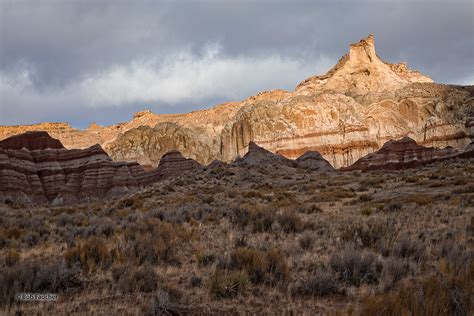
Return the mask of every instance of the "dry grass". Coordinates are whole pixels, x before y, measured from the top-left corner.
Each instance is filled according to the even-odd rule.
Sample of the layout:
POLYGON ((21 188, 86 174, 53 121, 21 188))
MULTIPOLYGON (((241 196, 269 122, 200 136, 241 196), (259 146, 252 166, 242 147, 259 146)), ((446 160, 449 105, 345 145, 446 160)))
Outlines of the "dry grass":
POLYGON ((435 314, 472 315, 474 220, 474 203, 473 182, 466 175, 474 171, 470 161, 438 164, 428 168, 388 173, 384 172, 320 174, 301 172, 288 174, 288 170, 270 167, 242 170, 238 167, 220 166, 218 170, 204 170, 157 184, 142 191, 115 200, 60 207, 19 208, 13 205, 0 205, 0 314, 11 314, 21 310, 24 314, 126 314, 130 315, 189 314, 286 314, 418 315, 435 314), (58 292, 60 300, 50 303, 23 303, 14 300, 16 292, 58 292))

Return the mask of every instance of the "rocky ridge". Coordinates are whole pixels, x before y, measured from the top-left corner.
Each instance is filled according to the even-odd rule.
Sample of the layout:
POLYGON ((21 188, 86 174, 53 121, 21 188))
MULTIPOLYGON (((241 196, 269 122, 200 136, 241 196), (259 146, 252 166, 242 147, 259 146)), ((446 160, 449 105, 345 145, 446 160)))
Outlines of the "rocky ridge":
POLYGON ((132 192, 152 183, 193 170, 200 165, 192 159, 185 159, 177 150, 165 154, 158 168, 147 172, 136 162, 114 162, 98 144, 85 149, 65 149, 58 140, 51 137, 45 132, 28 132, 23 134, 8 138, 0 142, 0 200, 18 202, 25 204, 36 204, 49 203, 58 204, 90 201, 132 192))
POLYGON ((373 35, 369 36, 357 43, 350 45, 349 50, 332 69, 324 75, 311 77, 303 81, 292 91, 277 90, 263 92, 241 101, 222 104, 210 109, 183 114, 159 115, 146 111, 137 113, 130 122, 104 127, 93 124, 86 130, 80 131, 62 123, 49 123, 18 127, 0 126, 0 138, 27 130, 43 129, 62 141, 67 148, 84 148, 99 142, 114 160, 137 161, 143 165, 158 166, 160 159, 167 151, 175 149, 203 164, 207 164, 216 159, 228 162, 244 155, 248 150, 248 143, 253 142, 272 152, 294 159, 309 151, 317 151, 336 168, 350 165, 360 158, 379 149, 388 140, 409 136, 422 145, 436 147, 452 146, 459 149, 471 142, 474 128, 474 87, 436 84, 428 77, 408 68, 405 63, 393 64, 382 61, 376 53, 373 35))
POLYGON ((383 169, 384 170, 397 170, 414 168, 441 161, 458 158, 474 158, 474 142, 460 149, 455 149, 451 147, 440 149, 429 147, 425 147, 418 144, 412 139, 407 136, 399 140, 391 140, 384 144, 381 149, 362 158, 352 165, 347 167, 341 168, 342 171, 360 170, 365 172, 366 171, 383 169))

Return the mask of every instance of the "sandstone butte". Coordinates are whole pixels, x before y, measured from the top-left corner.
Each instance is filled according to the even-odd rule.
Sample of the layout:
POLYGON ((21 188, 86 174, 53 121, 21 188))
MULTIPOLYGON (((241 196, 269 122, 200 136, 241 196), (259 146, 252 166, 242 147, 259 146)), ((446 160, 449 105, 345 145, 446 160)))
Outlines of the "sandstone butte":
POLYGON ((39 132, 28 132, 8 138, 0 142, 0 200, 26 204, 38 204, 49 203, 58 204, 84 202, 122 194, 132 192, 152 183, 196 169, 201 165, 192 159, 186 159, 177 151, 170 151, 163 156, 158 167, 150 171, 145 171, 137 162, 114 162, 98 144, 85 149, 65 149, 60 141, 51 137, 45 132, 39 132))
POLYGON ((171 150, 178 150, 185 156, 205 164, 217 159, 228 163, 248 151, 249 142, 253 142, 270 151, 292 159, 296 158, 308 151, 317 151, 336 168, 349 166, 362 157, 379 149, 386 141, 409 136, 422 146, 461 148, 471 142, 474 125, 474 86, 459 86, 434 83, 430 78, 408 68, 405 63, 393 64, 382 61, 376 54, 373 35, 369 35, 358 43, 350 45, 349 52, 343 56, 335 66, 324 75, 311 77, 300 83, 293 91, 275 90, 260 93, 239 102, 225 103, 209 109, 182 114, 160 115, 147 111, 136 113, 131 121, 104 127, 92 124, 85 130, 74 129, 66 123, 45 123, 21 126, 0 126, 0 139, 26 131, 43 130, 59 140, 68 148, 85 148, 99 143, 114 161, 134 161, 149 168, 158 166, 162 155, 171 150))
POLYGON ((441 149, 430 147, 425 147, 418 144, 412 139, 407 136, 399 140, 392 140, 385 143, 382 148, 375 152, 362 157, 351 166, 341 168, 340 171, 349 171, 356 170, 367 171, 383 169, 384 170, 396 170, 414 168, 446 160, 455 159, 465 159, 474 158, 474 142, 459 149, 455 149, 451 147, 446 147, 441 149))

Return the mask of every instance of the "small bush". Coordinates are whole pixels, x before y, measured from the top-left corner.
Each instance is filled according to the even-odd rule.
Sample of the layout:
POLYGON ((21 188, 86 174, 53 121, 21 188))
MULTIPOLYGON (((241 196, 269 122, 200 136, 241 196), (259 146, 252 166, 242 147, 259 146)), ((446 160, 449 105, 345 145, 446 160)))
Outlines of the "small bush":
POLYGON ((201 251, 198 251, 196 254, 196 258, 199 265, 202 266, 207 266, 211 264, 217 260, 217 256, 213 253, 205 253, 201 251))
POLYGON ((307 279, 301 280, 291 289, 292 295, 297 296, 325 296, 339 292, 339 289, 335 280, 335 276, 328 271, 318 270, 312 276, 307 279))
POLYGON ((468 315, 472 314, 473 305, 472 300, 472 290, 474 287, 474 264, 472 261, 471 264, 456 272, 450 269, 451 272, 439 272, 433 275, 425 276, 419 280, 401 283, 395 290, 390 292, 367 296, 363 300, 361 306, 361 314, 370 316, 375 315, 468 315))
POLYGON ((305 250, 310 250, 312 247, 314 242, 314 238, 311 233, 307 232, 305 232, 298 240, 300 247, 305 250))
POLYGON ((420 206, 422 206, 427 205, 433 203, 433 199, 432 197, 428 195, 419 194, 417 195, 412 195, 407 197, 406 199, 408 203, 415 203, 420 206))
POLYGON ((8 250, 7 249, 5 256, 5 263, 7 267, 11 267, 18 263, 20 256, 17 250, 12 248, 8 250))
POLYGON ((57 219, 57 225, 60 226, 64 226, 72 224, 73 220, 73 217, 69 214, 65 212, 64 212, 60 214, 57 219))
POLYGON ((154 270, 150 265, 146 264, 141 266, 137 268, 133 266, 129 265, 122 265, 118 264, 120 265, 115 265, 112 269, 112 275, 115 282, 120 290, 125 293, 130 293, 135 291, 142 292, 150 292, 154 291, 158 288, 159 282, 158 276, 154 270))
POLYGON ((235 207, 231 209, 231 221, 234 225, 238 225, 241 227, 245 227, 249 223, 250 215, 250 214, 247 208, 242 207, 238 206, 240 207, 235 207))
POLYGON ((143 312, 143 315, 147 316, 170 315, 182 315, 180 308, 178 304, 176 296, 168 291, 163 290, 159 290, 156 296, 152 299, 150 303, 143 312))
POLYGON ((312 202, 333 202, 338 201, 345 198, 351 198, 355 197, 355 193, 353 191, 340 187, 338 188, 331 188, 323 189, 317 194, 312 198, 312 202))
POLYGON ((393 250, 393 253, 396 257, 412 259, 418 262, 422 257, 424 253, 424 245, 417 241, 412 239, 406 235, 396 243, 393 250))
POLYGON ((372 215, 373 211, 371 207, 362 207, 360 211, 361 215, 368 216, 372 215))
POLYGON ((233 269, 246 271, 252 283, 260 283, 267 282, 271 284, 288 279, 289 275, 289 269, 286 261, 279 251, 275 250, 267 251, 262 251, 250 248, 238 248, 231 254, 230 263, 230 267, 233 269))
POLYGON ((220 270, 216 270, 211 276, 209 280, 208 286, 211 296, 217 299, 227 298, 231 298, 241 294, 245 293, 249 283, 248 277, 246 273, 242 271, 237 271, 229 272, 220 270))
POLYGON ((252 222, 253 226, 253 231, 256 232, 265 232, 270 230, 272 225, 274 221, 274 211, 270 208, 258 208, 256 209, 250 213, 250 221, 252 222))
POLYGON ((359 197, 359 201, 362 202, 368 202, 374 199, 373 198, 371 195, 367 194, 361 194, 359 197))
POLYGON ((96 237, 92 237, 84 242, 76 246, 67 249, 64 255, 65 260, 69 267, 73 267, 76 262, 80 263, 81 266, 84 272, 89 272, 97 268, 106 268, 110 262, 110 253, 108 249, 107 245, 103 239, 96 237))
POLYGON ((82 283, 79 278, 79 271, 67 267, 63 261, 57 260, 50 262, 43 261, 21 262, 11 267, 7 267, 0 269, 0 305, 9 305, 14 303, 15 295, 18 293, 32 292, 33 293, 56 293, 71 288, 80 287, 82 283))
POLYGON ((351 224, 345 228, 341 235, 341 239, 346 242, 352 242, 375 250, 384 252, 387 245, 392 243, 397 234, 397 230, 394 224, 388 221, 383 221, 376 219, 373 219, 360 223, 351 224))
POLYGON ((299 215, 297 214, 293 211, 288 210, 284 210, 281 215, 278 216, 278 221, 282 229, 285 233, 299 232, 302 231, 303 227, 303 223, 299 215))
POLYGON ((387 292, 394 288, 397 283, 405 277, 408 273, 410 268, 408 263, 404 260, 397 258, 391 258, 385 261, 382 276, 383 291, 387 292))
POLYGON ((389 203, 385 205, 384 210, 390 212, 395 212, 402 209, 403 205, 399 200, 394 199, 389 202, 389 203))
POLYGON ((298 213, 308 214, 312 214, 319 213, 323 212, 323 211, 320 207, 313 203, 309 204, 306 204, 298 208, 298 213))
POLYGON ((362 253, 350 248, 346 248, 338 253, 334 253, 330 258, 330 265, 333 271, 337 273, 340 279, 353 285, 358 286, 364 283, 377 283, 382 271, 382 264, 373 253, 368 252, 366 253, 362 253))

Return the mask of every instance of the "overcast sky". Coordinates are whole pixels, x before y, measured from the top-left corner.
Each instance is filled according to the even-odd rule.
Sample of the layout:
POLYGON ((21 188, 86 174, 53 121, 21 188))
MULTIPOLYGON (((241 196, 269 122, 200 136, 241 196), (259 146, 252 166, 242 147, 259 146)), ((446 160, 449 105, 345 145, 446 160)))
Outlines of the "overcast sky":
POLYGON ((356 42, 370 33, 375 33, 377 52, 382 59, 392 62, 406 61, 410 67, 416 69, 442 83, 474 84, 474 5, 472 0, 365 0, 355 1, 279 0, 145 1, 13 0, 0 0, 0 125, 28 124, 46 121, 66 121, 81 129, 94 121, 100 124, 110 124, 131 119, 133 112, 148 108, 157 113, 178 113, 211 106, 226 101, 243 99, 260 91, 279 88, 292 90, 302 80, 312 75, 326 73, 348 49, 349 43, 356 42))

